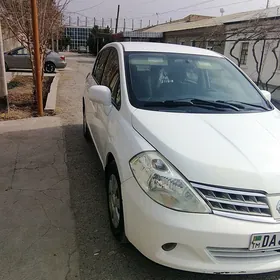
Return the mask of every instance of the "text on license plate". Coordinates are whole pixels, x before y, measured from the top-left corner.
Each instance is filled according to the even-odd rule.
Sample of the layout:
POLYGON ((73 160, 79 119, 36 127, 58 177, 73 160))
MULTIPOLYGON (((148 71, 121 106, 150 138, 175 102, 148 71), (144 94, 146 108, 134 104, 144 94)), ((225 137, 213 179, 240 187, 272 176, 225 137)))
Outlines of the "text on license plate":
POLYGON ((264 250, 275 249, 280 248, 280 231, 279 233, 261 234, 255 234, 251 236, 251 240, 249 248, 249 250, 264 250))

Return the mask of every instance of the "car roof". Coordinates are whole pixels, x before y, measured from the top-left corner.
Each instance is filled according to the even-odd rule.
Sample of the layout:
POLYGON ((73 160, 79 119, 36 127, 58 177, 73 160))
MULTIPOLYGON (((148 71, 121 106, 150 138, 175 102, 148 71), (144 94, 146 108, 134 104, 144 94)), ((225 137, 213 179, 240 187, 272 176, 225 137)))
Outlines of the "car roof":
POLYGON ((122 45, 125 51, 132 52, 136 51, 139 52, 156 52, 177 53, 188 54, 201 55, 218 57, 222 57, 224 56, 220 54, 209 50, 200 48, 174 44, 162 43, 140 42, 122 42, 120 43, 116 43, 122 45))

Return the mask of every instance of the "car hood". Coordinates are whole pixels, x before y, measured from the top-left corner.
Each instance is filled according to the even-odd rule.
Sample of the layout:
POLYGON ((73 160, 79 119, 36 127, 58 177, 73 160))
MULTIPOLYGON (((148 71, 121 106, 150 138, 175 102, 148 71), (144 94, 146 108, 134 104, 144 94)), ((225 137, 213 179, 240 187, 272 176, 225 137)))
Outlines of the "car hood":
POLYGON ((140 134, 165 157, 190 181, 240 189, 261 190, 271 194, 280 194, 279 184, 280 180, 280 113, 277 109, 268 112, 236 114, 197 114, 161 112, 136 109, 132 117, 132 124, 135 130, 140 134))

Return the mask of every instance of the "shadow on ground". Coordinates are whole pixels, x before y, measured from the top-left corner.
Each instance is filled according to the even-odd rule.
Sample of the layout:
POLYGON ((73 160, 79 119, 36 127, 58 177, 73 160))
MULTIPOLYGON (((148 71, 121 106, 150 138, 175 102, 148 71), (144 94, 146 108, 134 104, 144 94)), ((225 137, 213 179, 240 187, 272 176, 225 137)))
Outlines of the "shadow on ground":
POLYGON ((222 279, 237 280, 253 279, 264 280, 279 280, 280 274, 273 274, 250 276, 223 276, 207 275, 183 272, 167 268, 156 264, 147 259, 143 256, 131 245, 120 245, 115 241, 110 232, 106 204, 106 197, 104 185, 104 179, 101 164, 93 144, 85 141, 82 135, 82 125, 64 126, 66 141, 67 163, 69 175, 70 185, 71 206, 73 210, 76 221, 76 230, 80 259, 80 269, 81 279, 86 280, 112 280, 150 279, 163 280, 193 280, 197 279, 204 280, 218 280, 222 279))

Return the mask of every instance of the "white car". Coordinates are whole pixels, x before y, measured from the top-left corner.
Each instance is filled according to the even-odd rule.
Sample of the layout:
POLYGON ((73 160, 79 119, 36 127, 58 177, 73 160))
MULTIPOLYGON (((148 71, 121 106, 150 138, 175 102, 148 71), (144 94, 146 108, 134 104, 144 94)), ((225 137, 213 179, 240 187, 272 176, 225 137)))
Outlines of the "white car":
POLYGON ((108 44, 99 53, 92 72, 87 77, 83 100, 83 127, 85 136, 92 138, 105 171, 111 229, 115 237, 121 241, 129 240, 139 251, 154 262, 177 269, 204 273, 227 274, 249 274, 276 271, 280 269, 280 113, 270 102, 271 96, 269 92, 261 92, 251 80, 234 64, 222 55, 203 49, 169 44, 125 42, 108 44))

